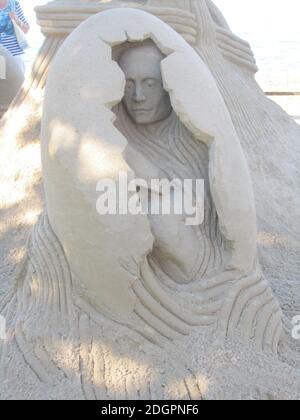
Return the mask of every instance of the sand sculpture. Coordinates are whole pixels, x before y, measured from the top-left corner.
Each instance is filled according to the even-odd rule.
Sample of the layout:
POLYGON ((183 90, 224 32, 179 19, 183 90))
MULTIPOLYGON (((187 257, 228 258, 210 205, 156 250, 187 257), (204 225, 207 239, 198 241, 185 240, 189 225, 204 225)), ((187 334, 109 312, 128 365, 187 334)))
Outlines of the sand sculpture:
MULTIPOLYGON (((291 143, 300 130, 278 107, 267 100, 254 82, 255 62, 248 45, 233 35, 219 12, 211 2, 200 1, 162 2, 150 1, 100 13, 80 26, 59 50, 48 78, 45 96, 41 139, 46 206, 30 237, 23 262, 18 268, 13 287, 4 283, 1 310, 15 336, 1 349, 1 395, 5 398, 225 398, 299 398, 300 377, 297 344, 289 338, 290 316, 296 314, 298 300, 291 302, 289 295, 296 286, 298 249, 296 215, 297 189, 291 195, 287 177, 292 180, 295 160, 288 153, 273 165, 288 170, 284 179, 274 170, 270 180, 263 175, 271 167, 266 150, 271 138, 281 139, 271 148, 278 159, 283 137, 291 143), (178 221, 141 215, 101 216, 96 212, 97 182, 105 178, 116 180, 120 171, 143 178, 155 176, 205 178, 206 216, 202 226, 190 228, 178 221), (139 62, 145 52, 161 83, 162 107, 155 116, 130 108, 130 96, 126 99, 131 62, 139 62), (280 204, 268 188, 271 184, 293 199, 288 220, 278 223, 281 217, 280 204), (273 266, 276 259, 283 261, 288 253, 291 257, 278 270, 273 266), (264 109, 271 110, 267 122, 264 109), (178 243, 185 244, 178 253, 178 243), (284 242, 278 232, 285 233, 284 242), (169 236, 175 228, 177 235, 169 236)), ((53 52, 61 41, 53 35, 70 32, 75 22, 70 18, 56 21, 60 29, 44 18, 43 27, 53 52)), ((72 6, 55 2, 40 11, 68 13, 72 6)), ((79 17, 109 7, 94 3, 82 6, 79 17)))
POLYGON ((7 110, 12 101, 17 94, 24 80, 24 76, 18 66, 15 62, 14 58, 4 47, 0 46, 0 90, 1 94, 0 99, 0 119, 7 110))

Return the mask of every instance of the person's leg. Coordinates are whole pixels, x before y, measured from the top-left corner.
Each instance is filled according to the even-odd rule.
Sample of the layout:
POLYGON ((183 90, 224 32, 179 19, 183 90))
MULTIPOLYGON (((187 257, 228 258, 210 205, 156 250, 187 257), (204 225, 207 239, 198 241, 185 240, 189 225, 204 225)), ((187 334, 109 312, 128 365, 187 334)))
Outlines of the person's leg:
POLYGON ((24 75, 25 73, 25 64, 23 59, 23 55, 16 55, 18 56, 14 56, 16 63, 22 72, 24 75))

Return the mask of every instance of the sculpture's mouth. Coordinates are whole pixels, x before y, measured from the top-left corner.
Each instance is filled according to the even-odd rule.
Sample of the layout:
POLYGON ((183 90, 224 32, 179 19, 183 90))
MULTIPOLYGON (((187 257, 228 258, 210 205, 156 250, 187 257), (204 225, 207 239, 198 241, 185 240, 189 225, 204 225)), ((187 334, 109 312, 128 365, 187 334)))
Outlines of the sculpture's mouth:
POLYGON ((137 108, 139 109, 133 109, 133 112, 137 113, 141 112, 145 113, 143 112, 152 112, 152 109, 141 109, 137 108))

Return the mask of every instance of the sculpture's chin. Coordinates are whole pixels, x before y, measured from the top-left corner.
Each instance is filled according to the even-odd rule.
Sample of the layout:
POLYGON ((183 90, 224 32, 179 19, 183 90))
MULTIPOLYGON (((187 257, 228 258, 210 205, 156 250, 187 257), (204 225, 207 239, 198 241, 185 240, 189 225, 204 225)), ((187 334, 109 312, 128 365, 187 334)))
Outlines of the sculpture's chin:
POLYGON ((135 125, 150 125, 157 124, 165 120, 170 116, 172 112, 172 108, 169 109, 161 111, 159 110, 155 112, 153 110, 149 110, 143 111, 145 110, 137 111, 126 111, 130 114, 130 118, 135 125))
POLYGON ((135 114, 134 113, 134 117, 132 117, 134 124, 139 125, 148 125, 153 123, 154 122, 152 118, 150 117, 149 116, 148 112, 140 112, 135 114))

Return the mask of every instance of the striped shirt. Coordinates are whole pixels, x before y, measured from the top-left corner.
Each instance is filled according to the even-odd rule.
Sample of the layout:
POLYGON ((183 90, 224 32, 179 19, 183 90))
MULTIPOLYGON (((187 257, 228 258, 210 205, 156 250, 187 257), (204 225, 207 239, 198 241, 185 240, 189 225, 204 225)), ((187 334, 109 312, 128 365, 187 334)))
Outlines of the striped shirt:
POLYGON ((7 13, 15 11, 18 18, 23 24, 28 24, 25 17, 23 13, 22 7, 18 1, 9 0, 6 8, 0 11, 0 15, 4 21, 6 18, 8 21, 7 30, 0 32, 0 44, 4 46, 13 56, 17 56, 25 53, 20 47, 18 43, 17 39, 14 33, 11 29, 11 20, 7 13), (13 7, 15 2, 15 8, 13 7))

